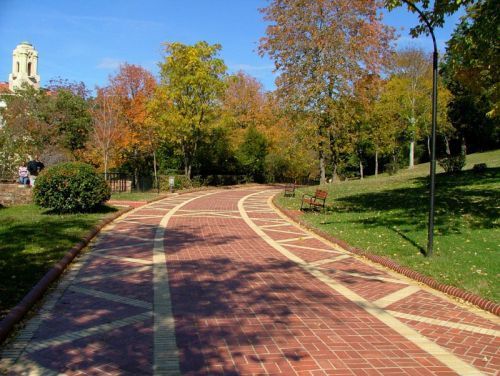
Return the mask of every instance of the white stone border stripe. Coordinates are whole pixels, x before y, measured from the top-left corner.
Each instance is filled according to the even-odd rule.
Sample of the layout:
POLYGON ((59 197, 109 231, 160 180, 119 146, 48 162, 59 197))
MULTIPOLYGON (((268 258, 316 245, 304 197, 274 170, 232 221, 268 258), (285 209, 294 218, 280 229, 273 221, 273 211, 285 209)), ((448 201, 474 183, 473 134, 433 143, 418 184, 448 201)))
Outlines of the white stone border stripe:
POLYGON ((127 275, 144 272, 150 270, 151 270, 152 266, 144 266, 140 267, 136 267, 128 268, 128 269, 124 271, 104 274, 93 275, 93 276, 77 278, 75 281, 77 283, 83 283, 102 280, 127 275))
POLYGON ((152 304, 141 300, 129 298, 114 294, 108 293, 92 289, 79 287, 75 286, 71 286, 68 290, 75 292, 114 302, 121 303, 150 310, 152 310, 152 304))
POLYGON ((144 242, 142 243, 138 243, 120 246, 113 247, 99 248, 100 247, 94 245, 91 247, 92 251, 92 253, 103 252, 118 250, 134 247, 141 247, 147 245, 151 245, 151 242, 144 242))
MULTIPOLYGON (((334 249, 336 250, 319 248, 314 247, 298 245, 294 244, 284 244, 285 247, 293 247, 308 250, 318 251, 331 253, 340 254, 338 253, 344 254, 348 254, 348 252, 344 250, 340 250, 334 249)), ((263 226, 258 226, 261 227, 263 226)))
POLYGON ((303 236, 291 238, 286 239, 272 240, 279 243, 286 243, 296 241, 300 241, 308 239, 312 239, 314 237, 309 235, 305 234, 303 236))
MULTIPOLYGON (((388 282, 400 284, 405 285, 409 285, 409 283, 402 279, 400 280, 394 278, 386 277, 382 275, 368 275, 360 273, 354 272, 349 272, 337 269, 336 269, 332 271, 336 273, 342 274, 353 277, 357 277, 370 280, 375 280, 388 282)), ((326 269, 326 272, 330 272, 333 270, 326 269)))
POLYGON ((145 312, 140 314, 100 325, 74 332, 66 333, 57 337, 31 344, 27 349, 26 352, 31 353, 42 350, 49 347, 62 345, 63 344, 87 337, 116 329, 136 323, 142 322, 151 317, 151 312, 145 312))
POLYGON ((294 232, 292 231, 280 230, 269 228, 264 228, 265 231, 269 231, 281 233, 296 235, 304 235, 304 233, 294 232))
POLYGON ((147 265, 151 265, 152 261, 136 258, 125 257, 112 255, 104 255, 96 254, 97 257, 111 259, 121 261, 129 262, 147 265))
POLYGON ((278 227, 284 227, 288 226, 291 227, 293 226, 289 223, 282 223, 284 224, 277 223, 279 224, 265 225, 261 225, 260 227, 265 229, 269 228, 278 227))
POLYGON ((396 302, 408 297, 416 292, 421 291, 420 287, 414 285, 410 285, 406 287, 385 296, 373 302, 373 303, 382 308, 385 308, 396 302))
POLYGON ((347 258, 351 258, 351 256, 346 254, 345 254, 338 255, 340 256, 324 259, 323 259, 312 262, 309 263, 310 266, 316 267, 342 260, 347 258))
MULTIPOLYGON (((256 194, 251 194, 239 199, 238 206, 243 220, 265 241, 284 256, 298 264, 301 268, 325 284, 357 305, 420 348, 433 356, 454 371, 461 375, 474 376, 483 374, 480 371, 422 335, 407 325, 398 320, 387 311, 377 306, 371 302, 363 298, 345 286, 331 278, 316 268, 310 266, 303 260, 289 251, 269 236, 253 222, 246 212, 243 205, 247 197, 253 196, 256 194)), ((268 199, 269 206, 272 207, 272 194, 268 199)))
POLYGON ((157 229, 154 242, 153 256, 154 314, 153 375, 158 376, 169 376, 180 375, 178 352, 175 335, 175 324, 172 310, 169 281, 164 246, 164 238, 168 239, 168 222, 181 207, 199 198, 213 194, 218 192, 210 192, 190 198, 181 202, 165 215, 161 221, 157 229))
POLYGON ((390 310, 389 312, 396 317, 419 322, 446 327, 449 328, 461 330, 479 334, 483 334, 498 337, 500 336, 500 331, 493 329, 484 328, 471 325, 441 320, 415 315, 390 310))

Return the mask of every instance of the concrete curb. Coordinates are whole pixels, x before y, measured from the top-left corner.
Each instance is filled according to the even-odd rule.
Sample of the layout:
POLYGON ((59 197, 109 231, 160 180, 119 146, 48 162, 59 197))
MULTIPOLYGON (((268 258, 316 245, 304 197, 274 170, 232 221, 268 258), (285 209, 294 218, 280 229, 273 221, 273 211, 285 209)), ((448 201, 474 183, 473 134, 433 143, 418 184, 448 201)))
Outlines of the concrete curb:
POLYGON ((82 238, 83 239, 69 250, 64 257, 51 268, 24 297, 7 315, 0 323, 0 345, 4 341, 17 323, 20 322, 37 301, 43 296, 50 286, 63 272, 71 262, 90 241, 99 233, 102 228, 113 221, 120 216, 133 209, 131 206, 120 210, 109 217, 102 220, 82 238))
POLYGON ((453 286, 441 283, 428 276, 423 275, 407 267, 400 265, 392 260, 382 256, 372 254, 361 249, 351 246, 345 242, 325 232, 315 228, 301 220, 299 214, 293 211, 281 207, 276 200, 277 194, 273 199, 273 203, 283 214, 302 226, 328 240, 353 253, 361 256, 371 261, 379 264, 416 281, 425 284, 434 289, 449 295, 463 300, 475 305, 483 310, 488 311, 500 317, 500 304, 491 301, 474 294, 453 286))

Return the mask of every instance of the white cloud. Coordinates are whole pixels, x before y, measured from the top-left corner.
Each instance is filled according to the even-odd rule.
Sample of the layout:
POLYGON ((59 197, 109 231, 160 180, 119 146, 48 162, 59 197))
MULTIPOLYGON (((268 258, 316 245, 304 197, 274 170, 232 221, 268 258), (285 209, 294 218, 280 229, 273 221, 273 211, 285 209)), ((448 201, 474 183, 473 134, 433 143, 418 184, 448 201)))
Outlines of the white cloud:
POLYGON ((99 69, 117 69, 122 63, 122 61, 118 59, 114 58, 104 57, 106 58, 102 58, 100 62, 98 63, 96 67, 99 69))

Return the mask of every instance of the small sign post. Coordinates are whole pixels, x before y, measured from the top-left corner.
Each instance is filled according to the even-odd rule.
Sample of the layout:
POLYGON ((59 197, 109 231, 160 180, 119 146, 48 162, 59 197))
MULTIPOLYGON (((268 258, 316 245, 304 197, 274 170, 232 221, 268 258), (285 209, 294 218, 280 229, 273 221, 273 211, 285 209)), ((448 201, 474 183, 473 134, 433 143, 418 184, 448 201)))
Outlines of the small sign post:
POLYGON ((173 192, 175 183, 175 177, 173 176, 169 176, 169 188, 171 193, 173 192))

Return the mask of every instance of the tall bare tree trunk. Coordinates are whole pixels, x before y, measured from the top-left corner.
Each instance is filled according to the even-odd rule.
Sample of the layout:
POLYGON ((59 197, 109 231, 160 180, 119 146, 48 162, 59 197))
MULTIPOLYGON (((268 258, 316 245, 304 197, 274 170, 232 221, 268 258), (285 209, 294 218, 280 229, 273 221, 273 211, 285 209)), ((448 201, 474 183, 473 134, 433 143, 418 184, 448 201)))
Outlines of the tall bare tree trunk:
POLYGON ((134 165, 133 169, 134 173, 134 185, 136 190, 140 189, 139 188, 139 172, 137 164, 138 164, 137 155, 137 150, 138 149, 134 148, 134 165))
POLYGON ((326 172, 325 161, 324 152, 322 148, 323 147, 320 147, 319 154, 319 158, 320 178, 320 183, 321 185, 326 183, 326 172))
POLYGON ((332 176, 332 182, 337 182, 338 178, 337 172, 338 168, 338 165, 336 164, 333 165, 332 176))
POLYGON ((157 151, 153 151, 153 165, 154 173, 155 185, 159 192, 160 188, 158 182, 157 169, 156 152, 157 151))
POLYGON ((378 160, 378 151, 375 151, 375 176, 378 176, 379 165, 378 160))
POLYGON ((104 163, 104 173, 105 179, 107 182, 108 178, 108 157, 107 153, 104 153, 103 157, 104 163))
POLYGON ((414 167, 414 148, 415 142, 413 139, 410 143, 409 158, 409 169, 415 168, 414 167))
POLYGON ((450 146, 448 137, 446 136, 444 136, 446 151, 447 156, 450 156, 451 154, 450 146))
MULTIPOLYGON (((322 139, 320 139, 318 145, 319 169, 320 167, 320 185, 322 185, 326 183, 326 169, 325 158, 324 147, 324 143, 322 139)), ((323 134, 322 127, 320 127, 319 132, 321 138, 323 134)))
POLYGON ((362 181, 364 177, 363 170, 363 163, 361 159, 360 158, 359 164, 360 174, 360 178, 362 181))

